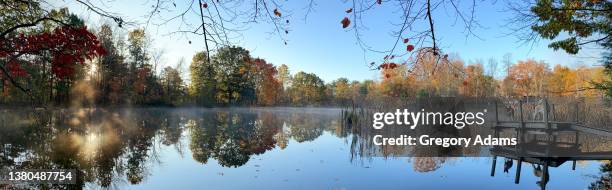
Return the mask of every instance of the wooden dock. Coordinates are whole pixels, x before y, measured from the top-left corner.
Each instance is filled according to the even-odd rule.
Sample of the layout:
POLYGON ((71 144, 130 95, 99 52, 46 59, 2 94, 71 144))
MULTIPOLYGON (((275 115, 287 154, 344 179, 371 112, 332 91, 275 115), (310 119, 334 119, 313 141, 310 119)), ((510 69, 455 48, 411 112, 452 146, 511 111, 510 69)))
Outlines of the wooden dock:
POLYGON ((524 162, 531 164, 536 171, 536 165, 542 168, 539 184, 541 189, 545 189, 549 178, 548 171, 549 167, 558 167, 567 162, 572 162, 572 170, 575 170, 576 161, 587 160, 608 160, 612 159, 612 151, 607 151, 583 152, 580 146, 579 138, 581 134, 590 134, 602 137, 608 138, 612 137, 612 132, 607 130, 589 127, 578 121, 578 117, 577 110, 574 120, 570 122, 566 121, 555 121, 554 110, 554 105, 550 106, 547 99, 544 99, 544 108, 542 121, 529 121, 524 119, 523 106, 523 100, 519 101, 518 112, 519 116, 518 121, 500 121, 498 112, 497 101, 495 103, 495 122, 493 128, 495 137, 499 137, 501 131, 512 131, 517 139, 518 143, 516 146, 496 146, 490 149, 493 158, 491 170, 491 176, 495 176, 495 171, 498 157, 505 158, 504 166, 511 165, 506 162, 516 162, 515 183, 520 183, 521 169, 524 162), (565 142, 558 139, 559 135, 573 135, 573 142, 565 142), (527 136, 540 136, 540 138, 533 138, 529 141, 525 140, 527 136))

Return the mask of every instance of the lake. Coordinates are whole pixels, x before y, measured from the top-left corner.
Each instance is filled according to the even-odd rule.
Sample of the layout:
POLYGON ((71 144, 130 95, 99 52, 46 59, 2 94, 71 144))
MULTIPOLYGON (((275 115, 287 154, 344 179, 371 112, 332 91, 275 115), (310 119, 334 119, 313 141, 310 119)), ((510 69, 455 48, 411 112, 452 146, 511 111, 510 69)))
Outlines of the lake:
MULTIPOLYGON (((342 121, 341 110, 335 108, 122 108, 92 109, 30 110, 5 109, 0 111, 0 169, 74 169, 78 171, 77 184, 68 186, 56 186, 29 184, 4 185, 0 187, 31 188, 65 187, 79 189, 243 189, 484 189, 543 189, 539 166, 523 162, 521 169, 520 183, 515 184, 517 161, 505 173, 502 168, 509 166, 503 157, 497 157, 495 175, 491 176, 493 157, 414 157, 368 156, 360 153, 364 148, 362 143, 364 137, 346 128, 342 121)), ((545 185, 545 189, 594 189, 598 183, 609 185, 611 161, 578 161, 573 171, 571 161, 549 169, 549 180, 545 185)))

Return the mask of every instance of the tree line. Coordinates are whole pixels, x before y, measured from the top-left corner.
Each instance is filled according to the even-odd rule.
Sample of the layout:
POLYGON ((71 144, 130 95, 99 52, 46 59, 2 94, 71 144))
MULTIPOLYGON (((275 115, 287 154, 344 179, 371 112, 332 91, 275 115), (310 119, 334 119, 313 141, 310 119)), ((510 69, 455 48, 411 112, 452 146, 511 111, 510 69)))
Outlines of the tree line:
MULTIPOLYGON (((215 54, 209 56, 204 52, 195 53, 189 66, 189 84, 183 76, 182 60, 174 67, 164 67, 159 73, 155 72, 159 62, 158 52, 151 50, 151 40, 143 29, 134 29, 123 35, 113 31, 112 25, 104 24, 93 31, 105 53, 89 60, 87 64, 77 64, 73 73, 64 78, 52 73, 53 68, 40 64, 26 65, 27 73, 17 79, 34 91, 29 95, 8 84, 7 79, 3 77, 1 102, 5 104, 31 101, 27 96, 33 96, 34 101, 39 104, 69 105, 76 100, 88 100, 90 104, 101 105, 159 105, 182 106, 186 105, 201 106, 266 106, 345 105, 365 101, 383 100, 389 98, 450 97, 462 96, 471 97, 493 97, 548 96, 601 97, 605 92, 594 89, 593 84, 606 79, 605 68, 581 66, 574 68, 558 65, 552 66, 547 63, 531 59, 512 62, 509 54, 500 62, 492 58, 486 63, 479 59, 468 64, 456 55, 441 59, 425 51, 416 62, 383 63, 379 68, 381 77, 377 80, 351 81, 344 77, 327 83, 314 73, 299 72, 292 74, 288 66, 284 64, 276 66, 261 58, 254 58, 246 48, 235 46, 221 47, 215 54), (91 98, 79 98, 91 94, 91 98), (80 86, 88 87, 83 90, 80 86)), ((49 58, 42 55, 34 59, 39 62, 52 62, 49 58)))
POLYGON ((4 14, 12 19, 1 22, 2 38, 0 45, 1 70, 0 81, 0 104, 68 105, 128 105, 211 106, 345 105, 368 100, 383 100, 390 97, 403 98, 468 96, 473 97, 499 96, 508 97, 533 96, 572 96, 579 97, 612 95, 607 85, 612 77, 612 70, 608 56, 604 56, 605 67, 587 67, 581 66, 574 68, 532 60, 522 60, 515 63, 507 56, 499 63, 493 58, 485 64, 481 59, 467 63, 455 55, 441 55, 423 48, 417 50, 413 60, 390 57, 376 68, 380 71, 380 79, 350 82, 347 78, 340 78, 327 83, 313 73, 299 72, 292 74, 286 64, 276 66, 261 58, 254 57, 244 48, 236 46, 223 46, 210 55, 205 51, 194 54, 189 67, 189 83, 184 76, 182 59, 175 67, 165 67, 158 73, 158 67, 162 62, 163 52, 153 50, 152 41, 144 29, 139 28, 123 33, 109 23, 93 29, 87 28, 83 20, 66 9, 52 10, 48 13, 31 12, 22 16, 21 11, 33 10, 31 7, 3 7, 4 14), (39 17, 46 18, 36 20, 34 27, 20 28, 15 24, 39 17))

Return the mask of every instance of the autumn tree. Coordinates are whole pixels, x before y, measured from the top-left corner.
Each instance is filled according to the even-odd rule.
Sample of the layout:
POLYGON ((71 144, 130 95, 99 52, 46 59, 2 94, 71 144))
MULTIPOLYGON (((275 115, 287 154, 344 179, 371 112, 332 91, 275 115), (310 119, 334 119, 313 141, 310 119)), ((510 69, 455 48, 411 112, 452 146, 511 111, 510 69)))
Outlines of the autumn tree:
POLYGON ((550 90, 553 92, 557 92, 562 96, 566 96, 574 93, 570 92, 576 89, 576 73, 571 70, 570 68, 559 65, 556 65, 552 71, 549 77, 548 88, 550 90))
POLYGON ((160 81, 162 88, 163 102, 173 105, 179 104, 185 95, 184 87, 184 83, 180 75, 178 69, 168 66, 163 69, 161 75, 160 81))
MULTIPOLYGON (((514 90, 514 85, 512 84, 512 80, 509 80, 503 79, 499 82, 500 84, 500 89, 499 87, 500 93, 498 94, 505 96, 512 96, 514 93, 513 88, 514 90)), ((510 74, 510 68, 511 68, 513 64, 511 59, 511 54, 507 53, 503 57, 502 63, 504 68, 504 72, 505 76, 509 76, 510 74)))
POLYGON ((49 99, 59 103, 68 100, 71 85, 78 79, 83 77, 82 70, 86 61, 106 53, 95 35, 91 33, 77 16, 69 13, 67 9, 47 11, 41 8, 40 4, 36 2, 3 2, 0 7, 3 20, 0 24, 0 68, 4 94, 10 89, 7 84, 23 92, 33 100, 38 99, 41 104, 45 93, 40 92, 48 91, 49 99))
POLYGON ((189 68, 190 72, 191 82, 189 88, 189 93, 192 98, 194 98, 196 103, 200 105, 210 106, 215 103, 214 97, 216 93, 216 89, 215 70, 213 70, 213 66, 207 58, 208 57, 205 52, 198 52, 193 56, 191 64, 189 68))
POLYGON ((361 91, 361 89, 362 85, 360 81, 354 80, 350 82, 349 89, 349 99, 354 103, 359 103, 363 102, 365 95, 364 93, 362 96, 361 91))
POLYGON ((252 103, 256 99, 255 94, 255 85, 252 79, 254 77, 250 71, 251 67, 249 63, 251 58, 248 50, 237 46, 228 46, 220 49, 212 58, 213 67, 215 71, 216 89, 216 101, 223 104, 248 103, 252 103))
POLYGON ((253 77, 253 81, 255 85, 256 90, 257 102, 258 105, 267 105, 265 106, 273 105, 278 102, 279 98, 283 92, 281 84, 275 76, 277 76, 277 71, 275 66, 271 64, 260 58, 257 58, 250 61, 251 66, 251 70, 253 77))
POLYGON ((299 105, 314 104, 320 103, 324 98, 325 86, 324 82, 319 77, 312 73, 307 73, 300 71, 294 75, 292 80, 292 84, 288 91, 290 95, 292 103, 299 105))
POLYGON ((283 64, 281 64, 277 69, 278 71, 276 77, 280 84, 284 89, 288 88, 291 84, 291 74, 289 69, 287 65, 283 64))
POLYGON ((461 85, 461 80, 465 77, 464 62, 457 55, 447 56, 440 58, 427 51, 418 50, 418 55, 416 60, 410 64, 412 75, 408 75, 409 78, 415 81, 415 84, 418 89, 419 96, 427 95, 428 96, 444 96, 442 97, 457 96, 459 93, 459 88, 461 85))
POLYGON ((602 95, 602 91, 584 90, 585 89, 590 89, 593 82, 597 83, 605 80, 606 77, 602 68, 580 66, 574 69, 560 65, 556 65, 548 77, 547 88, 547 92, 552 96, 563 96, 586 97, 594 97, 602 95))
POLYGON ((364 98, 366 98, 370 93, 370 89, 373 88, 374 84, 375 84, 373 80, 364 80, 364 81, 360 83, 359 88, 359 95, 364 98))
POLYGON ((409 69, 407 65, 398 65, 394 63, 390 63, 386 64, 383 64, 384 69, 381 69, 382 76, 382 80, 380 86, 381 93, 389 97, 397 97, 405 99, 415 97, 417 89, 415 87, 416 83, 414 77, 409 77, 410 73, 409 69))
POLYGON ((520 61, 512 66, 511 66, 509 70, 509 75, 503 80, 509 80, 513 86, 514 92, 513 96, 544 96, 546 92, 545 91, 546 75, 550 72, 548 67, 546 63, 542 62, 538 62, 534 60, 530 59, 525 61, 520 61))
POLYGON ((461 94, 466 96, 475 97, 482 97, 491 96, 495 95, 496 82, 492 76, 486 75, 484 74, 484 70, 482 64, 477 63, 469 65, 465 68, 465 76, 462 87, 460 89, 461 94))
POLYGON ((191 84, 189 88, 190 95, 195 98, 196 102, 201 105, 213 106, 218 103, 226 105, 231 104, 248 104, 273 105, 278 102, 283 91, 281 84, 278 80, 278 74, 275 66, 259 58, 253 59, 247 50, 243 48, 235 46, 229 46, 223 48, 212 57, 212 61, 208 62, 205 52, 197 53, 194 57, 190 67, 191 75, 191 84))
POLYGON ((143 94, 145 93, 146 87, 145 81, 147 76, 151 70, 147 65, 150 59, 149 55, 146 48, 150 44, 147 44, 148 40, 144 38, 146 38, 144 29, 136 29, 129 32, 127 40, 128 44, 129 58, 128 71, 130 74, 128 79, 128 83, 132 88, 130 92, 132 92, 131 97, 132 100, 138 102, 144 102, 143 94))
POLYGON ((333 97, 335 101, 341 104, 347 104, 351 99, 352 101, 350 85, 348 79, 344 78, 338 78, 330 84, 330 89, 328 89, 332 91, 331 97, 333 97))
POLYGON ((125 103, 124 101, 129 97, 127 92, 132 89, 125 88, 128 78, 128 69, 125 56, 122 52, 123 39, 113 32, 113 26, 108 24, 103 24, 99 29, 97 35, 102 46, 107 52, 107 53, 94 62, 95 69, 94 78, 97 82, 97 88, 101 96, 99 96, 99 103, 106 104, 114 104, 125 103))
POLYGON ((128 32, 127 44, 129 55, 128 71, 130 74, 128 78, 128 83, 132 88, 131 99, 134 103, 141 104, 153 104, 160 103, 161 97, 161 88, 153 66, 151 63, 150 47, 151 41, 143 29, 136 29, 128 32))
POLYGON ((275 77, 281 86, 282 93, 281 94, 279 98, 279 103, 288 103, 289 98, 287 94, 287 89, 290 87, 292 78, 291 79, 291 74, 289 69, 287 65, 283 64, 281 64, 281 65, 277 67, 277 74, 275 77))

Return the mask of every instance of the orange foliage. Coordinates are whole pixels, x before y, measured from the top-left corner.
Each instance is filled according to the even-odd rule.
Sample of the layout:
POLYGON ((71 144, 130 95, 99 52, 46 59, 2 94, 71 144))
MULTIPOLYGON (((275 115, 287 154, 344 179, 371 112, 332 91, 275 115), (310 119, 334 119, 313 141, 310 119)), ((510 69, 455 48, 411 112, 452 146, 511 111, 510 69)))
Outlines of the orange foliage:
POLYGON ((281 84, 275 77, 277 71, 275 66, 266 62, 265 60, 257 58, 259 59, 254 59, 248 62, 251 64, 253 70, 256 88, 257 100, 260 105, 272 105, 278 101, 282 88, 281 84))
POLYGON ((520 96, 543 96, 545 92, 544 89, 545 79, 546 75, 550 73, 547 65, 543 62, 538 62, 534 60, 530 59, 525 61, 520 61, 509 68, 508 75, 505 80, 508 80, 512 82, 513 95, 520 96))

